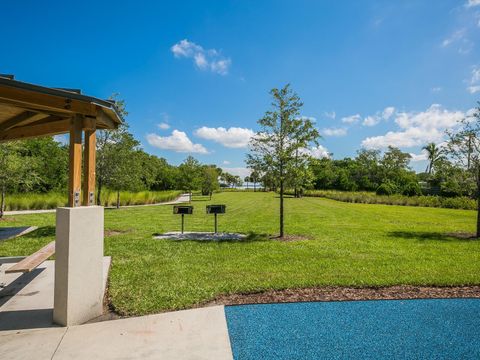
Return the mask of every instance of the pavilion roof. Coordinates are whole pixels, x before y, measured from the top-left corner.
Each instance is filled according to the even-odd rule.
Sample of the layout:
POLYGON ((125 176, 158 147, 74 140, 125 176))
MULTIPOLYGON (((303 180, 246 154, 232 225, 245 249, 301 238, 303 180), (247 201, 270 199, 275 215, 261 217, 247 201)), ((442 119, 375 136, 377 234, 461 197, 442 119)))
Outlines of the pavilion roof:
POLYGON ((112 100, 105 100, 89 96, 83 95, 80 90, 73 89, 55 88, 40 86, 15 80, 13 76, 0 74, 0 141, 14 140, 27 138, 60 134, 69 132, 71 127, 71 118, 81 116, 87 124, 94 120, 97 129, 116 129, 122 122, 121 115, 112 100))

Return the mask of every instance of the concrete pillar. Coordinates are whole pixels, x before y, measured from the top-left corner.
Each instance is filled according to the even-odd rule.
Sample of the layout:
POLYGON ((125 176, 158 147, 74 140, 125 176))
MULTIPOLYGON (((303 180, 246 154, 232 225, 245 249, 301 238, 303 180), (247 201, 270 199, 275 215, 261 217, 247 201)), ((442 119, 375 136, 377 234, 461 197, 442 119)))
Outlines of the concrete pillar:
POLYGON ((56 215, 56 244, 55 267, 54 305, 53 319, 55 323, 66 326, 83 323, 103 313, 103 267, 104 211, 103 207, 97 206, 73 207, 58 208, 56 215))

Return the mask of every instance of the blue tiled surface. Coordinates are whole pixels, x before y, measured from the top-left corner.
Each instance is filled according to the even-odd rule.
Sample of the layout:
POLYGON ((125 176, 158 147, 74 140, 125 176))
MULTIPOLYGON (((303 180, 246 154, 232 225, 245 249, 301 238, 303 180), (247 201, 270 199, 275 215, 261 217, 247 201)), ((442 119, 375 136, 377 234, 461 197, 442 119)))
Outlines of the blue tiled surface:
POLYGON ((329 302, 323 302, 230 306, 225 308, 234 359, 420 359, 480 359, 480 299, 431 299, 429 300, 404 300, 329 302))

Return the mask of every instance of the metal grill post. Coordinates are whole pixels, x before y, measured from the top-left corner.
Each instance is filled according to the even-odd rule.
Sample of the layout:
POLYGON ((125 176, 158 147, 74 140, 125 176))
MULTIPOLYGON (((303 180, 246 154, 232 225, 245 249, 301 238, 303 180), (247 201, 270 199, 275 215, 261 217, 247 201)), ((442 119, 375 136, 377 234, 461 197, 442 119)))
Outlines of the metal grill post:
POLYGON ((182 212, 181 217, 181 232, 183 235, 184 231, 184 215, 182 212))

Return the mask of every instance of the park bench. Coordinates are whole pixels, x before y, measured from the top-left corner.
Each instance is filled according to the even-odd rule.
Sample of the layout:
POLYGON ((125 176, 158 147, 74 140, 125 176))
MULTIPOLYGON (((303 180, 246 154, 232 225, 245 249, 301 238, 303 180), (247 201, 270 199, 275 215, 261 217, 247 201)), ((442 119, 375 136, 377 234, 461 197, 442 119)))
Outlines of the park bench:
POLYGON ((6 273, 19 273, 17 272, 27 273, 31 271, 37 267, 55 253, 55 241, 52 241, 47 245, 42 248, 36 252, 25 258, 11 267, 4 272, 6 273))

